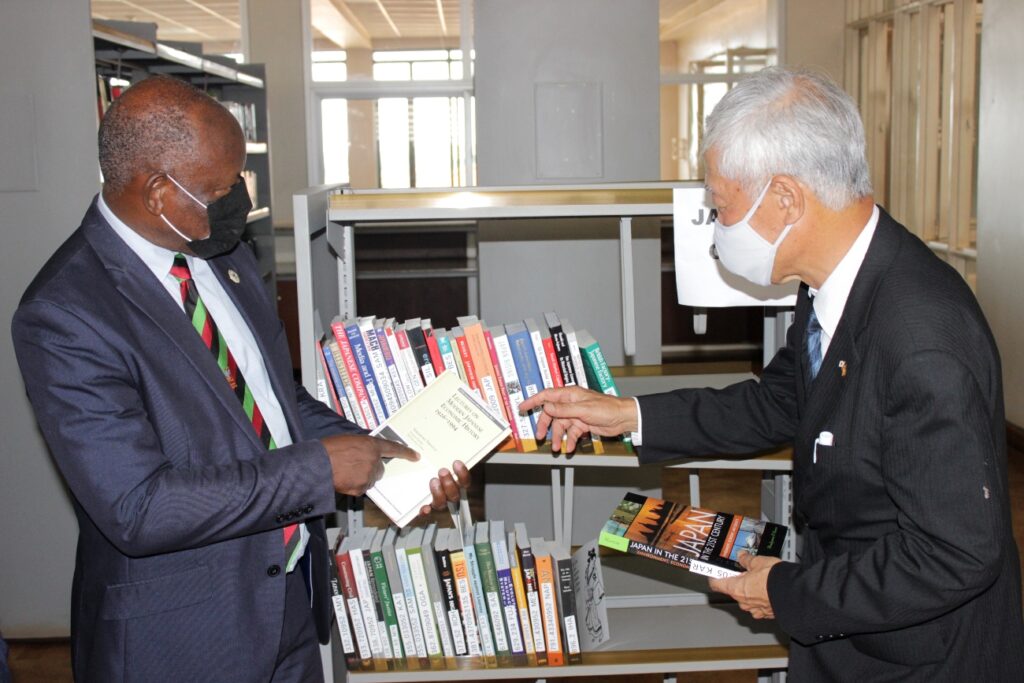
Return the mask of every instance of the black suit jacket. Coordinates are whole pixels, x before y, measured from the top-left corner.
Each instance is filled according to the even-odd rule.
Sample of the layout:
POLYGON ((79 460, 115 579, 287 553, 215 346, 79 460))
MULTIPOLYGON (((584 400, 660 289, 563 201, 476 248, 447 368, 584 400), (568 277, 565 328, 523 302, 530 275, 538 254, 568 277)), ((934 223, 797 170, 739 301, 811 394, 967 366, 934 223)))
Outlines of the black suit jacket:
POLYGON ((644 429, 640 460, 647 463, 685 455, 747 453, 792 442, 794 451, 794 522, 804 542, 799 563, 780 563, 770 572, 768 590, 777 621, 792 638, 790 668, 794 680, 908 681, 967 680, 1024 680, 1024 628, 1022 624, 1019 560, 1011 529, 1000 362, 994 341, 973 294, 960 276, 883 211, 817 379, 808 382, 803 342, 811 303, 804 285, 787 342, 757 381, 746 382, 721 390, 687 390, 639 398, 644 429), (814 462, 814 441, 823 430, 834 434, 834 446, 818 445, 814 462))
POLYGON ((252 255, 244 245, 209 262, 254 335, 295 443, 267 453, 207 348, 162 285, 105 221, 94 203, 80 226, 46 264, 25 293, 12 324, 16 353, 37 420, 72 496, 80 530, 72 599, 72 647, 75 678, 82 681, 268 681, 277 655, 285 605, 283 524, 305 520, 311 532, 309 549, 314 586, 316 623, 322 641, 329 636, 331 606, 327 580, 328 552, 322 515, 336 510, 330 464, 318 437, 358 429, 310 397, 293 379, 285 334, 252 255))

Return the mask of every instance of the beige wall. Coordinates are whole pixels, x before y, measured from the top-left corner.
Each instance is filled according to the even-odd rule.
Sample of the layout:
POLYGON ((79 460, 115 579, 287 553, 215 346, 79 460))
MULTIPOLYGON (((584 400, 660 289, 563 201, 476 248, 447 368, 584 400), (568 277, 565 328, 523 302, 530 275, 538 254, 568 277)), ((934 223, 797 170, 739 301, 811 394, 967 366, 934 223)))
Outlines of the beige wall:
POLYGON ((1024 90, 1020 86, 1020 66, 1024 61, 1024 43, 1020 38, 1020 27, 1024 25, 1024 4, 1017 0, 985 0, 981 50, 978 193, 978 266, 977 293, 1002 355, 1007 420, 1019 426, 1024 426, 1024 345, 1024 309, 1020 296, 1024 283, 1021 259, 1024 254, 1024 212, 1016 199, 1024 185, 1024 168, 1019 161, 1024 155, 1024 124, 1020 115, 1024 108, 1024 90))
POLYGON ((292 226, 292 194, 309 186, 306 131, 307 125, 307 97, 304 74, 306 35, 310 29, 309 22, 308 0, 245 0, 242 7, 246 14, 248 62, 266 64, 266 86, 270 148, 271 182, 273 221, 275 228, 292 226))
POLYGON ((825 72, 841 84, 844 74, 845 0, 786 0, 784 4, 782 33, 783 41, 782 59, 787 65, 806 67, 825 72))
POLYGON ((679 47, 677 59, 680 71, 688 72, 690 61, 705 59, 714 54, 741 47, 764 48, 769 46, 769 39, 774 37, 774 27, 770 26, 769 0, 725 0, 687 24, 671 35, 661 39, 674 39, 679 47))
MULTIPOLYGON (((378 187, 377 151, 374 118, 374 102, 370 100, 350 100, 348 102, 349 150, 349 170, 351 187, 358 189, 369 189, 378 187)), ((372 80, 372 49, 348 49, 347 58, 349 79, 354 80, 361 79, 372 80)))

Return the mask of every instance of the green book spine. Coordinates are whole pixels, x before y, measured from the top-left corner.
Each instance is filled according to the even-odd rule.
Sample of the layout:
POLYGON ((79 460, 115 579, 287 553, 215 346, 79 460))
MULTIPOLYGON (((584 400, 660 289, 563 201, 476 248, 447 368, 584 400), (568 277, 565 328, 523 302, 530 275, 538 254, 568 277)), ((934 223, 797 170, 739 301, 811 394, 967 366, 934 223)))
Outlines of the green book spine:
POLYGON ((476 554, 481 576, 487 607, 487 612, 490 617, 498 662, 498 666, 509 666, 513 664, 503 617, 496 568, 490 543, 485 541, 475 543, 476 554))
MULTIPOLYGON (((620 396, 609 367, 598 343, 592 339, 586 339, 589 343, 584 347, 581 342, 581 354, 588 383, 591 388, 612 396, 620 396)), ((633 451, 630 435, 627 433, 622 435, 622 440, 628 452, 633 451)))
POLYGON ((394 659, 401 664, 405 664, 405 655, 403 651, 397 616, 391 593, 390 584, 382 552, 378 550, 370 553, 372 568, 387 630, 387 636, 390 640, 394 659))

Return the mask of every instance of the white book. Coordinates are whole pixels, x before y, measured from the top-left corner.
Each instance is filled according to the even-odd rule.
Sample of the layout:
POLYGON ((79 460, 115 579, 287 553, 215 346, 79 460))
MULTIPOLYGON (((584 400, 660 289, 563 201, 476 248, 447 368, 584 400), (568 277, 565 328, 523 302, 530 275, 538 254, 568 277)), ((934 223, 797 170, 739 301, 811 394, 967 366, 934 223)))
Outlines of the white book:
POLYGON ((398 567, 395 545, 397 538, 397 531, 395 527, 389 526, 385 534, 381 548, 389 583, 390 590, 394 606, 403 648, 408 658, 416 657, 416 648, 411 625, 409 619, 409 612, 405 598, 405 594, 401 577, 398 567))
POLYGON ((420 528, 410 532, 405 550, 409 565, 414 591, 418 613, 428 656, 439 656, 441 652, 432 606, 426 579, 421 548, 424 530, 420 528))
POLYGON ((484 592, 474 544, 474 525, 469 525, 463 529, 464 536, 462 540, 465 559, 470 582, 473 603, 477 617, 479 630, 479 637, 484 656, 488 659, 494 658, 496 654, 490 622, 487 612, 487 602, 484 592))
POLYGON ((399 371, 399 365, 393 353, 384 328, 384 321, 376 317, 373 322, 373 330, 377 337, 381 353, 384 359, 386 368, 391 381, 391 386, 399 406, 404 405, 408 398, 405 391, 399 371))
POLYGON ((568 320, 562 319, 562 329, 567 339, 573 366, 576 375, 578 387, 589 388, 578 341, 575 331, 573 327, 568 320))
MULTIPOLYGON (((360 589, 357 582, 356 588, 357 596, 345 599, 347 606, 352 618, 352 625, 360 658, 365 661, 373 658, 373 652, 370 646, 366 626, 358 593, 360 589)), ((353 546, 353 537, 345 537, 338 551, 347 555, 353 546)), ((353 567, 353 576, 355 572, 353 567)))
POLYGON ((537 447, 534 429, 529 414, 520 414, 519 407, 526 398, 516 368, 511 348, 505 330, 501 325, 490 329, 503 380, 505 384, 504 389, 508 395, 516 428, 524 451, 535 451, 537 447))
POLYGON ((460 460, 470 469, 499 445, 511 433, 508 425, 491 414, 455 373, 445 372, 398 411, 382 426, 374 430, 373 434, 406 445, 419 453, 420 459, 415 462, 395 457, 385 463, 383 476, 366 494, 397 526, 402 527, 417 516, 422 506, 431 502, 429 483, 441 468, 452 469, 455 460, 460 460))
POLYGON ((550 370, 548 366, 546 353, 543 346, 543 334, 533 318, 523 320, 529 334, 536 358, 543 385, 543 388, 553 388, 553 379, 550 370))
POLYGON ((407 332, 404 326, 396 323, 393 327, 395 338, 399 346, 399 352, 405 366, 405 373, 413 392, 408 396, 414 396, 425 387, 416 359, 415 354, 410 344, 407 332))
POLYGON ((442 329, 435 329, 434 333, 435 339, 438 344, 440 354, 446 370, 452 371, 457 374, 458 370, 454 354, 458 351, 452 348, 453 341, 447 332, 442 329))
MULTIPOLYGON (((466 638, 466 646, 471 656, 478 657, 482 654, 479 634, 469 575, 469 570, 466 564, 461 536, 456 528, 448 531, 448 550, 453 555, 462 554, 461 563, 466 570, 462 575, 455 573, 455 586, 460 606, 460 619, 466 638)), ((453 558, 453 574, 456 562, 453 558)))
MULTIPOLYGON (((414 647, 411 652, 415 652, 416 656, 423 659, 427 659, 427 652, 417 604, 414 584, 406 551, 406 546, 409 540, 409 534, 405 532, 396 542, 395 552, 404 594, 404 601, 408 610, 411 629, 413 635, 414 647)), ((415 530, 408 529, 409 533, 415 530)))
MULTIPOLYGON (((528 604, 520 602, 519 598, 527 595, 524 582, 522 588, 522 596, 516 593, 519 620, 521 627, 524 647, 527 654, 535 654, 535 647, 531 622, 529 612, 528 604)), ((507 531, 507 541, 508 555, 513 578, 518 574, 522 582, 522 573, 516 549, 516 531, 507 531)))
POLYGON ((508 632, 510 648, 513 654, 523 654, 525 649, 521 635, 521 630, 513 582, 511 575, 511 567, 504 524, 502 520, 492 520, 490 524, 490 539, 499 588, 502 609, 505 622, 508 632))
POLYGON ((387 658, 376 615, 371 585, 367 575, 364 554, 364 550, 368 550, 369 543, 363 546, 364 542, 372 538, 373 529, 365 529, 357 537, 349 551, 349 555, 359 597, 359 602, 364 618, 364 622, 371 651, 374 657, 387 658), (371 531, 368 538, 366 531, 371 531))
POLYGON ((412 383, 409 377, 409 369, 397 336, 394 329, 394 318, 388 318, 384 323, 382 328, 395 364, 395 368, 397 372, 404 397, 403 404, 412 398, 417 392, 412 383))
MULTIPOLYGON (((332 603, 339 631, 343 652, 347 654, 355 654, 355 643, 346 608, 346 601, 341 586, 341 579, 336 575, 332 575, 330 581, 332 592, 332 603)), ((332 550, 331 562, 333 566, 334 556, 332 550)))

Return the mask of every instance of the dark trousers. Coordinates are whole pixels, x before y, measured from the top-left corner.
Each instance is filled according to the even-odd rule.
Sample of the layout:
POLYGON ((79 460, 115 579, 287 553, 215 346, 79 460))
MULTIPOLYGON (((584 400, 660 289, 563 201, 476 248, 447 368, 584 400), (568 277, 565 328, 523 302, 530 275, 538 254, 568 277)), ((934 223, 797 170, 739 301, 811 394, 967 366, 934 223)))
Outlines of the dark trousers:
POLYGON ((286 576, 286 591, 285 614, 276 666, 271 683, 323 683, 323 671, 316 631, 310 606, 310 595, 308 585, 308 578, 309 557, 307 552, 296 568, 286 576))

